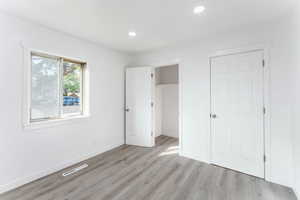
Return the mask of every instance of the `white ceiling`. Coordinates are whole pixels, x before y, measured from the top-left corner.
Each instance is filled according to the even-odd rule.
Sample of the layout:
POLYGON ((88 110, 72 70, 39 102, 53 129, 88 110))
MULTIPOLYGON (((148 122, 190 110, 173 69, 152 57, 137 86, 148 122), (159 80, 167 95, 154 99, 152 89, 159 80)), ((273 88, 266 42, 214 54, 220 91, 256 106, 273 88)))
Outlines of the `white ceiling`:
POLYGON ((218 30, 232 28, 241 25, 257 23, 281 16, 289 11, 297 0, 187 0, 0 0, 0 9, 11 14, 28 19, 51 28, 119 50, 129 52, 133 52, 144 51, 171 45, 178 42, 195 39, 218 30), (193 14, 193 8, 198 5, 205 5, 206 11, 199 16, 193 14), (133 39, 128 38, 127 32, 132 30, 137 32, 137 37, 133 39))

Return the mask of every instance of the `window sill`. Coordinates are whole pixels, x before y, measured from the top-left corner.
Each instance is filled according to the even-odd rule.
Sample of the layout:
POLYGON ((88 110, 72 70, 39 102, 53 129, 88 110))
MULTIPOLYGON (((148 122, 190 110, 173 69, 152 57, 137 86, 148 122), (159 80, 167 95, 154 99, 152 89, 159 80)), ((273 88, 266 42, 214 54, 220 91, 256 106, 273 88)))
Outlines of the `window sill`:
POLYGON ((48 120, 37 122, 31 122, 23 125, 24 129, 25 130, 34 130, 39 129, 48 128, 61 125, 68 124, 83 120, 87 119, 91 116, 88 114, 85 115, 71 116, 59 119, 48 120))

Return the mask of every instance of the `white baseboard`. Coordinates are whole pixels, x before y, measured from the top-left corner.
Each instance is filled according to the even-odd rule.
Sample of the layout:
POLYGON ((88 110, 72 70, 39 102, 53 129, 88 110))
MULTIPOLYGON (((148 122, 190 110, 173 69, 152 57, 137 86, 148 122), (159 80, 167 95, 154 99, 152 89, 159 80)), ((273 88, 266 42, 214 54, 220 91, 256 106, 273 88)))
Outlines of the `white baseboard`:
POLYGON ((180 151, 179 155, 187 158, 192 159, 197 161, 206 163, 207 164, 211 164, 206 160, 204 160, 195 155, 182 151, 180 151))
POLYGON ((155 135, 155 137, 158 137, 162 135, 161 133, 157 133, 159 134, 155 135))
POLYGON ((300 194, 298 190, 297 192, 296 188, 294 191, 298 200, 300 200, 300 194))
POLYGON ((166 130, 162 131, 162 134, 160 135, 163 135, 175 138, 179 138, 179 134, 178 131, 174 130, 166 130))
POLYGON ((66 162, 59 165, 58 166, 47 169, 31 175, 22 177, 23 178, 19 178, 7 184, 1 185, 0 186, 0 194, 4 193, 17 188, 21 186, 34 181, 41 178, 46 176, 64 169, 71 166, 75 164, 83 161, 115 148, 124 144, 123 142, 121 143, 120 143, 112 145, 105 147, 103 151, 101 152, 97 152, 89 153, 89 154, 78 158, 71 161, 66 162))

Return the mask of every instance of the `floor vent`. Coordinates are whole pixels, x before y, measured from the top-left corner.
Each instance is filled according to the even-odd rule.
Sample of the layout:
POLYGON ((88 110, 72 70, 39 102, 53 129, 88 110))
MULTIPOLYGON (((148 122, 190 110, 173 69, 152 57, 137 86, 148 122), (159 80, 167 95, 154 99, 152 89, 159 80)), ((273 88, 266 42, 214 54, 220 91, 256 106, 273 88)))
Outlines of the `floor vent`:
POLYGON ((80 166, 70 170, 62 174, 62 176, 64 176, 65 177, 75 173, 83 169, 88 167, 88 164, 84 164, 80 166))

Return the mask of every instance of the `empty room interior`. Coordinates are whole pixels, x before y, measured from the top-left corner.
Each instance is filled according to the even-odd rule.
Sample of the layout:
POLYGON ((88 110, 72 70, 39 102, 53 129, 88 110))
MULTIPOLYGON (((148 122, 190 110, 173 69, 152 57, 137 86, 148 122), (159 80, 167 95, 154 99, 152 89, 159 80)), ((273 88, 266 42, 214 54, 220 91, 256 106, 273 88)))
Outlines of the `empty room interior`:
POLYGON ((0 113, 0 200, 297 200, 300 196, 300 0, 295 0, 129 0, 45 0, 41 1, 27 0, 0 0, 0 9, 0 113))

